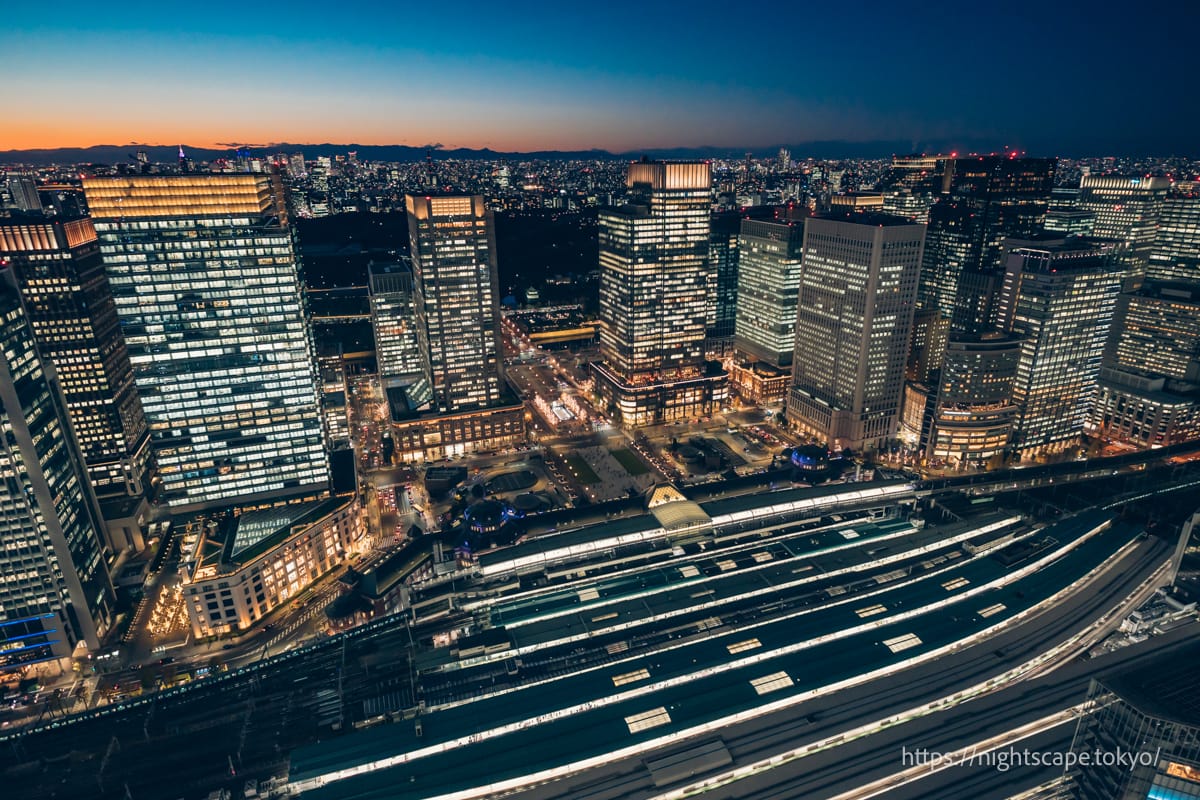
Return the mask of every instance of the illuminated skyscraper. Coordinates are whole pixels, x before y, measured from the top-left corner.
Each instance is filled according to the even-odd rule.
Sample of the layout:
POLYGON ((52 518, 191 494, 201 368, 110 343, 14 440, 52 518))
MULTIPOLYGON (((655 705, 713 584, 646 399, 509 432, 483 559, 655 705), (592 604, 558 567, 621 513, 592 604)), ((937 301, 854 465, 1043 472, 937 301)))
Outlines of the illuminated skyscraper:
POLYGON ((724 354, 733 344, 738 299, 739 265, 738 230, 740 223, 735 215, 723 215, 713 219, 710 237, 709 258, 706 347, 709 353, 724 354))
POLYGON ((0 219, 0 263, 7 261, 16 278, 40 353, 55 367, 74 431, 87 465, 89 479, 96 494, 102 497, 121 494, 140 495, 145 491, 149 456, 149 432, 140 400, 135 390, 132 369, 101 257, 96 233, 90 218, 62 221, 29 216, 0 219))
POLYGON ((524 408, 505 391, 502 370, 498 281, 493 217, 480 196, 410 196, 406 198, 412 260, 411 293, 401 273, 372 270, 373 307, 377 313, 377 335, 383 334, 385 384, 392 416, 396 455, 403 460, 434 460, 473 451, 505 448, 525 438, 524 408), (411 340, 402 325, 411 304, 422 374, 411 375, 411 340))
POLYGON ((1085 175, 1081 181, 1078 208, 1095 214, 1092 235, 1097 238, 1113 240, 1119 246, 1115 255, 1126 271, 1126 279, 1133 285, 1139 284, 1146 274, 1147 264, 1157 236, 1159 219, 1170 183, 1167 178, 1155 177, 1102 176, 1085 175))
POLYGON ((857 450, 874 448, 896 434, 922 254, 925 227, 897 217, 859 212, 806 220, 793 361, 794 380, 787 407, 788 420, 833 446, 857 450))
POLYGON ((1092 410, 1089 428, 1106 437, 1145 447, 1162 446, 1200 438, 1200 283, 1164 283, 1148 281, 1136 291, 1118 297, 1112 330, 1100 376, 1099 397, 1092 410))
POLYGON ((937 309, 951 319, 950 339, 959 334, 980 335, 994 328, 995 298, 1005 272, 1001 263, 1002 243, 1008 237, 1029 237, 1041 232, 1051 192, 1056 161, 1050 158, 1022 158, 1007 156, 953 158, 949 163, 945 194, 930 210, 918 302, 922 309, 937 309))
POLYGON ((411 411, 427 407, 432 398, 417 330, 413 276, 410 264, 372 262, 369 266, 369 294, 377 364, 383 387, 392 404, 401 404, 411 411))
POLYGON ((1200 182, 1191 181, 1178 184, 1164 200, 1154 244, 1147 267, 1147 280, 1200 282, 1200 182))
MULTIPOLYGON (((946 386, 936 372, 942 368, 944 351, 958 344, 959 370, 987 370, 1004 362, 989 357, 995 348, 976 348, 980 338, 992 334, 997 328, 997 311, 1004 274, 1002 255, 1006 238, 1039 236, 1052 193, 1055 159, 1004 156, 948 158, 941 173, 943 195, 931 206, 917 302, 920 313, 910 348, 913 378, 928 382, 926 397, 936 398, 946 386), (934 312, 942 317, 942 322, 930 317, 934 312)), ((964 440, 973 421, 955 433, 956 440, 937 451, 926 446, 929 459, 968 464, 981 458, 983 440, 964 440)), ((954 389, 948 389, 947 400, 936 405, 937 412, 952 408, 955 416, 967 413, 971 401, 954 389)), ((999 400, 991 397, 978 401, 978 412, 988 419, 999 400)), ((972 373, 972 379, 994 386, 1003 383, 1002 377, 972 373)), ((937 439, 931 419, 927 419, 923 433, 927 445, 937 439)), ((980 418, 981 428, 993 423, 980 418)), ((995 437, 988 435, 987 448, 995 437)))
POLYGON ((329 480, 318 399, 313 349, 307 323, 301 270, 277 177, 246 174, 192 174, 180 176, 92 177, 83 181, 145 412, 166 501, 184 510, 325 493, 329 480))
POLYGON ((947 189, 948 165, 952 163, 952 157, 942 156, 909 155, 905 156, 894 156, 891 168, 886 171, 877 185, 883 196, 883 212, 894 215, 901 216, 920 223, 927 223, 930 208, 938 197, 947 189))
POLYGON ((1079 240, 1059 241, 1046 244, 1015 247, 1007 253, 1005 279, 999 317, 1002 328, 1023 337, 1013 393, 1017 411, 1011 448, 1023 458, 1061 451, 1078 444, 1091 406, 1096 397, 1099 373, 1122 277, 1112 257, 1112 247, 1079 240))
POLYGON ((343 351, 340 342, 322 342, 317 349, 317 363, 320 385, 320 400, 326 443, 331 451, 342 450, 352 447, 348 423, 347 406, 347 386, 343 351))
POLYGON ((480 196, 409 196, 407 203, 412 260, 413 298, 418 338, 438 410, 450 412, 498 405, 502 399, 502 374, 498 280, 493 216, 480 196))
POLYGON ((632 197, 629 205, 601 210, 599 220, 601 339, 603 362, 594 364, 597 394, 622 424, 638 426, 711 414, 725 400, 725 372, 705 360, 705 344, 710 237, 711 171, 708 162, 641 162, 630 165, 626 180, 632 197))
POLYGON ((41 360, 35 344, 34 332, 24 312, 11 270, 0 268, 0 577, 0 671, 30 663, 71 656, 77 648, 96 649, 112 622, 114 600, 102 543, 103 524, 59 393, 52 365, 41 360))
POLYGON ((738 242, 739 262, 738 304, 736 326, 736 347, 740 353, 778 368, 791 366, 795 344, 795 329, 800 280, 804 224, 802 220, 785 223, 744 220, 738 242))
POLYGON ((922 444, 922 453, 929 464, 954 468, 982 468, 995 459, 1002 459, 1008 446, 1016 410, 1012 397, 1020 358, 1021 338, 1011 335, 994 333, 972 338, 962 337, 947 344, 938 380, 936 399, 922 444))

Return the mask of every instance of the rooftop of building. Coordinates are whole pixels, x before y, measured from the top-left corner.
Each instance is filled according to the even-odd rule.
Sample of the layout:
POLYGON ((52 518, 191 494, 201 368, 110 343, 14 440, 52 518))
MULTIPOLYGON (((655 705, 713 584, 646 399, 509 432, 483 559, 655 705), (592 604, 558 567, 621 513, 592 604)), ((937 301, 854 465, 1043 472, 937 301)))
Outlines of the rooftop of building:
POLYGON ((525 408, 523 403, 510 395, 501 396, 500 402, 492 405, 463 408, 451 411, 412 409, 411 403, 405 402, 401 404, 395 401, 393 394, 400 387, 391 387, 388 391, 392 422, 398 424, 411 424, 431 421, 444 418, 449 419, 484 413, 489 414, 525 408))
POLYGON ((230 563, 245 563, 268 551, 299 530, 307 527, 351 503, 353 499, 334 497, 325 499, 247 512, 233 519, 232 536, 226 537, 223 561, 230 563))
POLYGON ((878 227, 916 227, 921 224, 904 217, 869 211, 851 211, 832 210, 815 216, 813 220, 824 220, 836 222, 844 222, 858 225, 878 227))
POLYGON ((1200 283, 1196 283, 1184 281, 1166 281, 1149 279, 1138 289, 1132 293, 1134 296, 1170 300, 1177 300, 1196 303, 1200 301, 1200 283))
POLYGON ((1172 652, 1169 656, 1161 656, 1132 669, 1099 679, 1103 685, 1140 711, 1150 716, 1200 728, 1200 669, 1195 668, 1200 661, 1200 642, 1184 650, 1172 652))

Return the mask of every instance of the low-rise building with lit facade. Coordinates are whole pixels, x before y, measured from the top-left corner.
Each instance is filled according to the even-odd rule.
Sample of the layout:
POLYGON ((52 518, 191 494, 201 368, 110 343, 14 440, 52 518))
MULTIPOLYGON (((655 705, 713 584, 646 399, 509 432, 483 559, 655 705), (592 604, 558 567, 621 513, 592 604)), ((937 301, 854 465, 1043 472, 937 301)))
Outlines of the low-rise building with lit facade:
POLYGON ((448 413, 428 412, 415 415, 397 414, 397 409, 393 406, 392 429, 396 458, 405 462, 433 461, 474 452, 488 452, 512 447, 526 440, 526 427, 528 411, 523 403, 510 402, 505 404, 487 408, 448 413))
POLYGON ((780 369, 763 362, 742 362, 734 361, 727 365, 730 388, 741 398, 751 404, 763 406, 773 406, 785 403, 792 376, 790 369, 780 369))
POLYGON ((194 637, 203 638, 247 630, 265 616, 301 595, 314 581, 371 547, 360 500, 337 497, 227 514, 212 524, 201 526, 192 567, 184 575, 183 592, 194 637))

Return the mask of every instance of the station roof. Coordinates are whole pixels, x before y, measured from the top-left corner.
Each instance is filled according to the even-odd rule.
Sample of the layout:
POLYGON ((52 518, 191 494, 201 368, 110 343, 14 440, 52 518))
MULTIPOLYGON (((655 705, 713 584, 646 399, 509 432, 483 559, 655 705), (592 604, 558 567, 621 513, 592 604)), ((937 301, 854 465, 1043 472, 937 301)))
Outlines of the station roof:
POLYGON ((668 532, 685 529, 691 529, 712 525, 712 519, 700 505, 692 501, 682 500, 654 507, 651 512, 664 530, 668 532))

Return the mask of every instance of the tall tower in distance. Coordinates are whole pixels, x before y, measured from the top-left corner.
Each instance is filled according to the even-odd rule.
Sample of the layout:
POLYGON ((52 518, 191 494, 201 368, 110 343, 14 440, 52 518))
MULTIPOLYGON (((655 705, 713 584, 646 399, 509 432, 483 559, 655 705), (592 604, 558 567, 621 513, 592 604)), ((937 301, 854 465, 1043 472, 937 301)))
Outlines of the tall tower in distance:
POLYGON ((22 295, 28 319, 42 356, 52 362, 61 385, 66 407, 84 457, 92 487, 99 497, 144 495, 149 465, 149 431, 139 398, 92 221, 85 218, 64 221, 31 216, 0 219, 0 262, 8 262, 22 295))
POLYGON ((493 216, 481 196, 408 196, 407 203, 412 260, 413 299, 418 337, 438 410, 450 412, 498 405, 501 401, 502 373, 498 279, 493 216))
POLYGON ((266 174, 190 174, 178 176, 88 177, 83 181, 147 419, 166 501, 177 511, 322 495, 328 490, 329 478, 318 399, 314 354, 308 327, 301 270, 279 183, 266 174))
POLYGON ((896 434, 925 232, 924 226, 902 218, 872 213, 853 212, 810 218, 805 223, 793 362, 794 379, 786 410, 789 421, 831 447, 856 450, 873 449, 896 434))
POLYGON ((112 623, 114 598, 102 542, 103 525, 62 400, 52 365, 41 360, 11 269, 0 269, 0 576, 0 672, 37 662, 69 657, 81 649, 97 649, 112 623))
POLYGON ((16 173, 9 173, 7 180, 8 188, 14 207, 20 211, 31 212, 40 212, 43 208, 37 188, 36 181, 32 175, 16 173))
POLYGON ((918 301, 921 309, 936 309, 951 320, 950 340, 961 334, 980 335, 995 328, 995 306, 1003 279, 1002 244, 1006 238, 1035 236, 1041 232, 1052 189, 1056 163, 1054 158, 1034 158, 1011 156, 956 157, 948 162, 944 179, 944 194, 930 210, 918 301))
POLYGON ((599 216, 600 301, 602 362, 593 365, 600 400, 622 425, 639 426, 705 416, 719 408, 726 396, 725 374, 718 365, 709 365, 705 358, 708 268, 711 224, 711 168, 708 162, 643 162, 630 164, 626 179, 631 201, 624 206, 602 209, 599 216))

